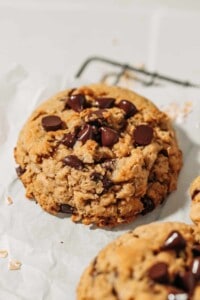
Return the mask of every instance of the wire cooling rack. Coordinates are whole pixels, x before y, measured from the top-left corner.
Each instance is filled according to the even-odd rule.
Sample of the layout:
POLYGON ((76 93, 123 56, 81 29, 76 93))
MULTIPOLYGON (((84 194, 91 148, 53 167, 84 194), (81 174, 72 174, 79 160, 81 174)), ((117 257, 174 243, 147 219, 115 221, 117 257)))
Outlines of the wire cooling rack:
POLYGON ((99 56, 91 56, 86 59, 82 64, 75 75, 76 78, 81 78, 84 72, 88 69, 91 64, 95 64, 100 63, 105 65, 106 67, 111 66, 116 68, 115 71, 109 71, 104 74, 101 78, 100 82, 107 82, 109 79, 113 85, 117 85, 123 77, 127 79, 127 80, 131 80, 139 82, 144 85, 147 86, 159 85, 163 83, 167 83, 174 84, 186 87, 200 88, 200 84, 196 84, 187 80, 182 80, 161 74, 157 72, 153 72, 146 70, 144 66, 138 67, 125 63, 123 63, 107 58, 99 56), (117 66, 117 72, 116 70, 117 66))

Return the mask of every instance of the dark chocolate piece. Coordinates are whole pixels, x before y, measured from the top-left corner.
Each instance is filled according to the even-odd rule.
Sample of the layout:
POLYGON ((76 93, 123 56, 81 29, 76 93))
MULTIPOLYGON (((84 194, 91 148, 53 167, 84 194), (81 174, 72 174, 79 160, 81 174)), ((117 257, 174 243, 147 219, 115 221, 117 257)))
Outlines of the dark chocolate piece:
POLYGON ((70 156, 66 156, 63 160, 64 165, 66 165, 76 169, 81 170, 84 166, 83 162, 76 156, 74 155, 68 155, 70 156))
POLYGON ((194 244, 192 248, 192 252, 194 257, 196 257, 200 256, 200 245, 198 244, 194 244))
POLYGON ((136 114, 138 111, 135 105, 129 101, 127 100, 121 100, 117 105, 119 108, 124 110, 126 114, 126 118, 128 118, 136 114))
POLYGON ((192 261, 191 268, 190 268, 192 273, 197 281, 198 280, 200 279, 200 257, 198 257, 196 258, 192 261))
POLYGON ((67 106, 68 106, 72 109, 77 112, 81 112, 85 107, 86 106, 86 102, 85 95, 83 94, 79 94, 75 95, 72 95, 68 98, 67 102, 67 106))
POLYGON ((60 207, 60 212, 68 214, 72 214, 74 210, 75 209, 71 206, 67 204, 61 204, 60 207))
POLYGON ((200 189, 195 189, 197 190, 193 190, 195 191, 193 192, 191 197, 193 201, 193 199, 197 196, 196 195, 200 193, 200 189))
POLYGON ((22 169, 21 166, 18 166, 16 169, 17 176, 20 177, 22 174, 23 176, 23 174, 25 171, 25 169, 22 169))
POLYGON ((101 132, 101 142, 103 146, 111 147, 116 143, 118 142, 119 136, 118 132, 108 127, 103 126, 103 127, 100 128, 101 132))
POLYGON ((103 109, 101 108, 111 108, 114 104, 115 100, 114 98, 104 97, 99 97, 95 99, 99 107, 99 108, 103 109))
POLYGON ((104 186, 104 192, 108 190, 113 184, 113 183, 108 177, 104 176, 102 180, 103 188, 104 186))
POLYGON ((168 297, 167 300, 189 300, 189 294, 185 293, 183 290, 173 287, 171 287, 168 293, 168 297))
POLYGON ((93 139, 95 128, 95 127, 88 124, 85 124, 85 125, 82 130, 78 133, 78 140, 82 142, 84 144, 87 140, 92 139, 93 139))
POLYGON ((91 180, 95 181, 95 182, 99 181, 103 179, 103 175, 97 172, 93 172, 90 176, 91 180))
POLYGON ((42 121, 42 125, 46 132, 47 131, 54 131, 58 130, 62 128, 62 121, 59 116, 53 115, 49 115, 44 117, 43 116, 41 123, 42 121))
POLYGON ((74 145, 76 141, 76 137, 75 133, 67 133, 67 135, 66 133, 61 141, 61 143, 70 148, 72 148, 74 145))
POLYGON ((165 263, 163 262, 159 262, 155 264, 148 270, 148 274, 150 278, 154 281, 159 283, 166 284, 169 282, 168 265, 165 263))
POLYGON ((143 215, 144 215, 152 211, 153 209, 154 211, 155 205, 152 199, 147 196, 143 196, 145 197, 141 198, 141 202, 143 203, 144 208, 142 212, 140 213, 143 215))
POLYGON ((176 287, 180 288, 185 291, 189 293, 190 294, 192 293, 195 287, 196 281, 195 283, 195 278, 194 274, 190 271, 186 271, 186 272, 181 274, 177 274, 176 278, 174 283, 176 287))
POLYGON ((177 231, 172 231, 167 238, 164 243, 164 244, 161 248, 161 250, 165 251, 166 250, 171 250, 180 251, 186 248, 186 242, 182 235, 177 231))
POLYGON ((153 136, 153 128, 151 126, 147 125, 140 125, 136 127, 133 134, 134 138, 135 145, 141 146, 145 146, 151 143, 153 136))

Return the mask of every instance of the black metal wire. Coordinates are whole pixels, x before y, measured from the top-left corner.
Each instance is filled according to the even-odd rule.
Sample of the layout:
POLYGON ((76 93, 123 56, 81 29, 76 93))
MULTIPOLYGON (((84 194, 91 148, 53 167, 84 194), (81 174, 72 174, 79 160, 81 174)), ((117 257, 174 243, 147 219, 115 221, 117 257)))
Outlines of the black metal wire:
POLYGON ((192 87, 199 88, 200 86, 189 81, 184 81, 171 77, 155 72, 151 72, 143 69, 142 68, 138 68, 125 63, 120 63, 116 61, 106 58, 98 56, 94 56, 87 58, 81 66, 75 76, 77 78, 81 77, 81 76, 90 63, 95 62, 100 62, 112 65, 120 68, 120 72, 116 74, 116 79, 114 83, 115 84, 117 84, 122 76, 126 70, 134 71, 134 72, 142 74, 148 77, 150 77, 150 80, 146 81, 144 81, 145 85, 149 85, 147 86, 153 85, 155 80, 157 79, 180 85, 187 87, 192 87))

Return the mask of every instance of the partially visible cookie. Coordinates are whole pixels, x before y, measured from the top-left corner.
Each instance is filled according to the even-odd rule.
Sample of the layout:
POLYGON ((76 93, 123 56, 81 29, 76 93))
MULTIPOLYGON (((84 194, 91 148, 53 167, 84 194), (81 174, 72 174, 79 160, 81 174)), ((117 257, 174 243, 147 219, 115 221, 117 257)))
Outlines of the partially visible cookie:
POLYGON ((194 223, 199 224, 200 222, 200 176, 198 176, 192 183, 190 187, 190 195, 192 200, 190 213, 190 217, 194 223))
POLYGON ((200 300, 200 230, 198 227, 175 222, 173 223, 153 223, 139 227, 132 231, 123 235, 110 244, 99 253, 82 275, 77 291, 77 299, 80 300, 176 300, 200 300))
POLYGON ((15 159, 18 164, 17 173, 26 188, 26 194, 28 198, 33 198, 47 211, 54 214, 61 212, 72 215, 72 220, 90 224, 94 223, 98 226, 114 226, 121 223, 127 223, 134 219, 138 214, 145 214, 151 211, 163 201, 169 193, 176 189, 178 174, 182 164, 182 155, 177 143, 175 133, 167 116, 156 107, 153 103, 131 91, 117 87, 95 84, 61 92, 45 102, 33 112, 21 131, 15 150, 15 159))

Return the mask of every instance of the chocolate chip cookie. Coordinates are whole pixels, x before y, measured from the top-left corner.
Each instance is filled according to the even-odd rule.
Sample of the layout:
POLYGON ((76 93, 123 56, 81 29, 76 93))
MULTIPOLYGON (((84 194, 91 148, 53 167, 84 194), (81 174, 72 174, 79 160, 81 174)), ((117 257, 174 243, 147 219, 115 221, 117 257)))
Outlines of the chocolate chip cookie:
POLYGON ((192 221, 198 225, 200 222, 200 176, 196 177, 198 178, 195 178, 190 187, 190 193, 192 201, 191 206, 190 215, 190 219, 191 217, 192 221))
POLYGON ((145 215, 161 203, 170 192, 176 189, 177 179, 182 163, 182 154, 178 147, 174 131, 167 115, 160 111, 153 103, 131 91, 117 87, 113 87, 100 84, 90 85, 64 91, 45 102, 33 112, 21 131, 15 150, 15 158, 18 165, 17 172, 25 187, 27 197, 35 199, 45 210, 53 214, 61 213, 71 214, 73 222, 80 221, 86 224, 95 224, 102 227, 107 226, 114 226, 121 223, 127 223, 133 220, 139 214, 145 215))
POLYGON ((181 223, 153 223, 139 227, 132 231, 123 235, 110 244, 99 253, 82 275, 77 291, 77 300, 83 300, 157 300, 200 300, 200 229, 196 226, 188 225, 181 223))

